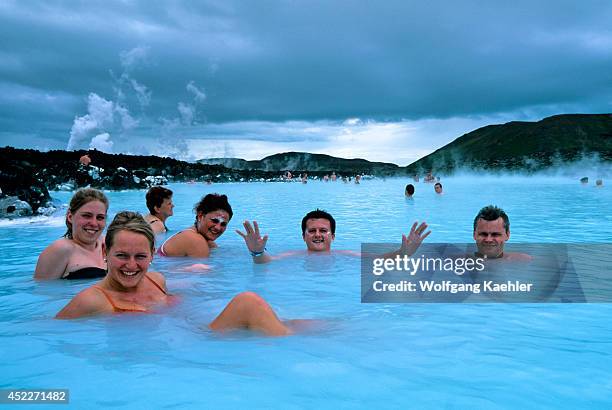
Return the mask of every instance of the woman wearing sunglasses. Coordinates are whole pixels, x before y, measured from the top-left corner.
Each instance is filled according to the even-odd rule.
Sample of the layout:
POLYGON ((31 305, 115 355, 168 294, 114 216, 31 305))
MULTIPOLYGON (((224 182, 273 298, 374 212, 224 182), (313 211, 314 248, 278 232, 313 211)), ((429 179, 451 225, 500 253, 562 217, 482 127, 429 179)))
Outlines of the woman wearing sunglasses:
POLYGON ((224 233, 230 220, 233 216, 233 212, 226 195, 212 194, 208 194, 202 198, 200 202, 195 206, 196 217, 194 226, 177 233, 166 240, 158 249, 158 254, 162 256, 183 257, 183 256, 201 258, 208 257, 210 253, 210 249, 216 247, 215 240, 224 233))

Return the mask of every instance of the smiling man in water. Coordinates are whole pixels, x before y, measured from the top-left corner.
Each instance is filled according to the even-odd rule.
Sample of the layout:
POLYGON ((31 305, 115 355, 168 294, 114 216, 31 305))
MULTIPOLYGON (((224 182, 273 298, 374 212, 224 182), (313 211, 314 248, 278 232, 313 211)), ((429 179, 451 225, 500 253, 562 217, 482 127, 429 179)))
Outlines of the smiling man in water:
MULTIPOLYGON (((331 252, 331 245, 335 238, 336 222, 330 213, 317 209, 306 214, 301 221, 302 235, 308 253, 327 253, 331 252)), ((249 221, 245 221, 243 225, 247 233, 236 231, 244 240, 252 256, 255 263, 266 263, 272 260, 298 254, 299 252, 289 252, 279 255, 273 257, 266 252, 265 247, 268 238, 268 234, 261 237, 258 224, 254 220, 252 225, 249 221)), ((402 246, 392 255, 401 254, 412 255, 420 245, 423 240, 430 234, 429 230, 426 234, 427 224, 424 222, 419 225, 416 221, 412 227, 411 232, 407 235, 402 235, 402 246)), ((361 254, 351 251, 340 251, 340 252, 352 254, 356 256, 361 254)))
POLYGON ((317 209, 310 212, 303 218, 301 223, 303 239, 309 252, 329 252, 331 249, 331 245, 335 237, 335 233, 336 223, 333 217, 328 213, 322 210, 317 209))
POLYGON ((498 207, 493 205, 489 205, 482 208, 475 217, 473 225, 473 237, 476 243, 477 249, 476 256, 492 259, 499 258, 509 259, 530 260, 531 256, 521 253, 504 253, 504 246, 510 237, 510 224, 508 216, 505 211, 498 207))

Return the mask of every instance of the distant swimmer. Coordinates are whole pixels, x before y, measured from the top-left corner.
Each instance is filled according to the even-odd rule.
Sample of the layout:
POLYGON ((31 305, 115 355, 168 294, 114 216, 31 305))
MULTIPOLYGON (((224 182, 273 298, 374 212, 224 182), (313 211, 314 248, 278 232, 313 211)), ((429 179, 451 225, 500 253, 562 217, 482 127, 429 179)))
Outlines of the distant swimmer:
POLYGON ((307 173, 304 173, 301 177, 301 182, 305 184, 308 182, 308 177, 307 173))
POLYGON ((92 161, 88 154, 84 154, 86 155, 81 156, 79 160, 80 165, 87 166, 89 166, 92 161))
POLYGON ((201 199, 196 205, 194 210, 196 214, 194 226, 177 233, 169 238, 162 244, 158 250, 158 254, 162 256, 174 256, 203 258, 209 256, 211 248, 217 248, 216 241, 225 231, 229 222, 233 216, 233 212, 226 195, 212 194, 208 194, 201 199))
MULTIPOLYGON (((154 256, 154 234, 150 226, 140 214, 128 211, 118 213, 109 227, 105 241, 105 256, 108 261, 108 274, 103 280, 79 293, 56 315, 56 319, 71 319, 90 316, 130 313, 147 313, 169 305, 176 301, 175 297, 169 294, 164 276, 160 273, 148 270, 154 256)), ((234 297, 218 316, 208 326, 215 331, 226 331, 234 329, 247 329, 275 336, 288 335, 292 333, 291 322, 284 323, 280 321, 266 301, 253 292, 243 292, 234 297)))
POLYGON ((358 173, 355 177, 355 184, 360 184, 361 179, 361 175, 359 174, 358 173))
POLYGON ((336 182, 337 178, 337 176, 335 172, 332 172, 331 176, 330 178, 332 182, 336 182))
POLYGON ((596 182, 596 187, 602 188, 603 186, 603 180, 601 179, 597 179, 596 182))
POLYGON ((35 270, 34 279, 40 280, 53 279, 88 279, 106 276, 106 265, 102 253, 102 242, 100 238, 106 225, 106 219, 109 202, 105 194, 98 190, 91 188, 84 188, 75 192, 69 204, 65 219, 67 230, 62 239, 58 239, 46 248, 39 256, 35 270))
POLYGON ((434 190, 436 194, 443 194, 443 188, 441 183, 440 182, 436 182, 434 186, 434 190))
POLYGON ((154 186, 149 189, 146 195, 146 205, 150 213, 145 216, 144 218, 151 226, 155 234, 164 233, 168 231, 165 222, 169 217, 173 215, 173 211, 174 205, 172 201, 173 192, 169 189, 159 186, 154 186))
POLYGON ((405 188, 405 196, 408 198, 412 199, 415 192, 415 188, 413 184, 407 184, 405 188))
POLYGON ((589 181, 589 178, 587 177, 582 177, 580 180, 581 184, 583 185, 587 185, 589 181))
MULTIPOLYGON (((302 231, 302 236, 306 246, 306 253, 330 253, 332 243, 335 238, 336 222, 332 215, 320 209, 317 209, 308 213, 303 217, 301 225, 302 231)), ((266 244, 268 239, 268 235, 261 236, 257 222, 244 221, 244 225, 246 232, 236 231, 245 241, 247 247, 255 263, 265 263, 285 257, 304 253, 305 252, 295 251, 276 256, 269 255, 266 251, 266 244)), ((423 222, 419 225, 415 221, 408 235, 402 235, 402 243, 400 247, 396 252, 398 254, 412 255, 420 245, 423 240, 430 234, 430 231, 426 232, 427 224, 423 222)), ((340 252, 356 255, 360 254, 350 251, 342 251, 340 252)))

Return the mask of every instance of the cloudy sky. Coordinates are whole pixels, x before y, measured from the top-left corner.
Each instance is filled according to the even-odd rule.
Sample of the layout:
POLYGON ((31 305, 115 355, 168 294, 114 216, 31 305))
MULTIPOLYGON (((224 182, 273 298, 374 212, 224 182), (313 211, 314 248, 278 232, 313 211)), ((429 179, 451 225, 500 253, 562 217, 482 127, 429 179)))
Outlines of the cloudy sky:
POLYGON ((277 152, 304 151, 390 162, 405 165, 480 126, 517 120, 537 120, 558 113, 612 113, 612 1, 367 1, 312 0, 202 1, 4 1, 0 2, 0 145, 41 149, 75 149, 95 147, 107 152, 166 155, 188 160, 224 156, 258 159, 277 152))

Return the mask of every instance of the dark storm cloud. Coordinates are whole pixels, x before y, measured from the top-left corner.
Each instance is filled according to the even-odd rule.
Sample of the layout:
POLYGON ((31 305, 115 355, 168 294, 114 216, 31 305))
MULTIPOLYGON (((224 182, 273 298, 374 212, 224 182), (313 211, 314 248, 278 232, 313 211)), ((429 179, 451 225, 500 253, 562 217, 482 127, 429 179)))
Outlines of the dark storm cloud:
POLYGON ((507 113, 609 112, 612 100, 612 3, 605 1, 488 2, 346 1, 136 2, 5 2, 0 5, 0 127, 15 134, 25 133, 67 141, 75 118, 86 115, 90 92, 123 105, 139 121, 141 133, 158 134, 169 123, 187 125, 250 121, 341 121, 354 117, 391 121, 483 116, 507 113), (147 50, 145 58, 129 62, 129 51, 137 49, 147 50), (186 87, 191 83, 203 94, 200 98, 186 87))

